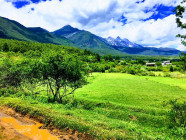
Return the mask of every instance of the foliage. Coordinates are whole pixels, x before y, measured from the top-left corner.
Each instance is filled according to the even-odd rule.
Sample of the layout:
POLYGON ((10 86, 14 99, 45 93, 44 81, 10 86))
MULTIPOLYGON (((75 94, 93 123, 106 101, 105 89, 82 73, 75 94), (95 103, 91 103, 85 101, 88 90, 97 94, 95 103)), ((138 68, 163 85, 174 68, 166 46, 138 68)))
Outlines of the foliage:
POLYGON ((26 81, 27 80, 33 83, 35 80, 35 78, 38 78, 39 80, 38 69, 38 65, 37 61, 30 60, 26 60, 19 62, 13 62, 8 59, 6 59, 2 62, 4 63, 0 65, 0 69, 1 73, 0 72, 1 85, 2 87, 13 86, 17 87, 21 85, 21 83, 26 81))
POLYGON ((113 56, 109 54, 110 55, 104 55, 103 57, 105 61, 109 61, 112 62, 113 60, 113 56))
POLYGON ((53 96, 53 101, 57 101, 61 103, 62 103, 64 97, 65 97, 74 93, 75 90, 80 87, 86 83, 85 76, 86 75, 88 71, 83 66, 81 62, 74 58, 70 57, 64 57, 63 55, 59 54, 50 55, 44 56, 43 55, 42 63, 40 64, 42 76, 44 81, 47 81, 47 84, 51 91, 53 96))
POLYGON ((120 56, 117 55, 115 58, 115 60, 120 60, 120 56))
POLYGON ((176 100, 172 100, 167 104, 171 105, 171 109, 168 113, 169 125, 170 128, 180 127, 182 128, 181 135, 181 136, 183 139, 186 138, 185 130, 186 128, 186 102, 180 103, 178 103, 177 98, 176 100))
MULTIPOLYGON (((176 18, 177 16, 176 20, 177 26, 181 28, 182 29, 186 29, 186 23, 184 23, 182 22, 184 11, 185 13, 185 6, 183 5, 178 5, 175 10, 176 14, 176 18)), ((186 46, 186 40, 185 42, 186 38, 186 35, 184 35, 178 34, 177 37, 180 37, 182 40, 182 44, 186 46)), ((186 0, 184 0, 180 3, 183 4, 186 2, 186 0)))
POLYGON ((171 110, 169 112, 169 117, 170 121, 169 121, 171 126, 173 127, 177 126, 185 128, 186 126, 186 102, 182 103, 178 103, 177 99, 175 100, 171 100, 168 104, 172 105, 171 106, 171 110))
POLYGON ((145 65, 147 63, 142 59, 138 59, 137 62, 137 64, 145 65))
POLYGON ((170 67, 170 72, 173 72, 174 70, 173 66, 170 67))
MULTIPOLYGON (((176 18, 177 16, 176 20, 177 26, 182 29, 186 29, 186 23, 183 23, 182 21, 184 12, 185 12, 186 7, 183 5, 178 5, 175 10, 176 14, 176 18)), ((182 56, 180 56, 180 59, 183 60, 183 70, 186 70, 186 54, 182 53, 182 56)), ((182 39, 182 43, 185 47, 186 45, 186 34, 183 35, 179 34, 176 36, 179 37, 182 39)), ((184 0, 180 3, 183 4, 186 2, 186 0, 184 0)))
MULTIPOLYGON (((85 77, 88 71, 87 66, 83 63, 78 55, 82 56, 81 55, 83 52, 78 49, 67 47, 49 44, 43 44, 39 43, 27 42, 12 40, 0 40, 1 42, 0 46, 0 50, 4 51, 8 51, 7 56, 3 57, 2 62, 0 66, 0 70, 1 87, 13 86, 14 87, 21 87, 29 89, 34 94, 34 89, 41 85, 46 85, 45 89, 47 92, 47 86, 50 90, 49 97, 52 93, 53 97, 53 101, 62 102, 63 98, 68 95, 73 94, 75 90, 81 86, 86 83, 85 77), (22 59, 18 59, 16 55, 24 57, 22 59), (10 58, 12 57, 16 58, 16 59, 10 58)), ((97 54, 90 52, 94 57, 97 54)))
POLYGON ((184 63, 182 65, 182 69, 186 71, 186 53, 182 53, 182 55, 180 55, 180 60, 184 63))

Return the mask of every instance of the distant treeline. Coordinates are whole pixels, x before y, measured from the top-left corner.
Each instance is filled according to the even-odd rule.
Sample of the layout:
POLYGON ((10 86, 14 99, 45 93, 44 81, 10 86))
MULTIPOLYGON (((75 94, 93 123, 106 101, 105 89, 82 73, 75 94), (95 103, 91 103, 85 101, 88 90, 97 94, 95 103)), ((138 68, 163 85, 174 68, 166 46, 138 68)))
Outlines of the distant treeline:
POLYGON ((142 75, 149 75, 145 72, 150 71, 163 71, 167 72, 172 71, 172 67, 162 67, 161 64, 162 61, 170 60, 171 62, 174 66, 173 71, 181 71, 183 68, 183 61, 177 56, 138 56, 130 55, 132 56, 127 55, 123 57, 117 56, 107 55, 101 56, 98 54, 86 49, 85 50, 72 47, 50 44, 34 42, 22 41, 13 40, 5 39, 0 39, 0 51, 5 52, 19 54, 24 56, 24 57, 33 59, 34 58, 39 58, 43 55, 54 53, 59 53, 65 56, 65 55, 69 55, 73 57, 77 57, 78 59, 79 60, 86 63, 88 67, 89 71, 96 72, 124 72, 133 74, 137 74, 142 73, 142 75), (156 63, 157 67, 153 68, 146 67, 145 65, 147 62, 151 62, 156 63))

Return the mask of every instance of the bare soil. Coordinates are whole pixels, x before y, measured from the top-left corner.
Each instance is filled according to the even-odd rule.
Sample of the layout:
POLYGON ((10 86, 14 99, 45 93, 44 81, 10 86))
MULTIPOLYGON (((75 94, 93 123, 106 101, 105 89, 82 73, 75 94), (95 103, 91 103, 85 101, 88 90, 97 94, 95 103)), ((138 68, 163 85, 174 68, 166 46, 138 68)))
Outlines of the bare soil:
MULTIPOLYGON (((34 125, 36 121, 32 119, 29 118, 29 115, 24 116, 20 114, 9 108, 0 106, 0 140, 31 140, 31 138, 30 138, 19 133, 16 130, 12 125, 6 122, 2 121, 3 118, 11 117, 17 120, 20 124, 25 125, 34 125)), ((48 129, 51 134, 55 136, 60 140, 92 140, 92 138, 86 136, 85 134, 77 132, 77 131, 69 129, 59 130, 54 127, 46 128, 43 123, 38 129, 48 129)), ((37 139, 32 139, 34 140, 36 140, 37 139)))
POLYGON ((15 130, 11 125, 5 122, 1 121, 1 118, 7 117, 9 116, 5 114, 1 112, 0 113, 0 140, 32 140, 27 137, 23 135, 22 135, 15 130))

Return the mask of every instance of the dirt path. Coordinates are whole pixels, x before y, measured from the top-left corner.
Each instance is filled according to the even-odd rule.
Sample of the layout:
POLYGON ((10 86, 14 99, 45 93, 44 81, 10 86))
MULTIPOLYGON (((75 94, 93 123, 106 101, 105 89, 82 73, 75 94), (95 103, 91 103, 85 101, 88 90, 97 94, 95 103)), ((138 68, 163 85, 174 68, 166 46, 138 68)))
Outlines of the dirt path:
POLYGON ((9 117, 9 116, 1 112, 0 113, 0 140, 31 140, 31 139, 23 135, 22 135, 15 130, 11 125, 5 122, 1 121, 1 118, 5 118, 9 117))
POLYGON ((40 123, 30 119, 29 118, 28 116, 24 116, 20 114, 9 108, 5 107, 0 107, 0 140, 86 140, 90 139, 85 137, 84 136, 76 131, 69 130, 61 131, 58 130, 53 128, 47 129, 45 128, 43 124, 40 123))

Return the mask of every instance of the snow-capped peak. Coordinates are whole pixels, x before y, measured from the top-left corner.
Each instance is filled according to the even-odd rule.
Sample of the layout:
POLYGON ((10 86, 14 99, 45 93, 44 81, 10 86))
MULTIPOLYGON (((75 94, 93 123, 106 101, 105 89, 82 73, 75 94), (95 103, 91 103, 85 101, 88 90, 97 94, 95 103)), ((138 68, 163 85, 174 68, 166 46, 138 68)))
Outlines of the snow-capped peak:
POLYGON ((115 40, 113 37, 108 37, 106 40, 107 43, 113 46, 119 46, 122 47, 120 46, 125 47, 142 47, 142 46, 131 42, 127 39, 126 38, 122 39, 122 38, 118 36, 115 40))

